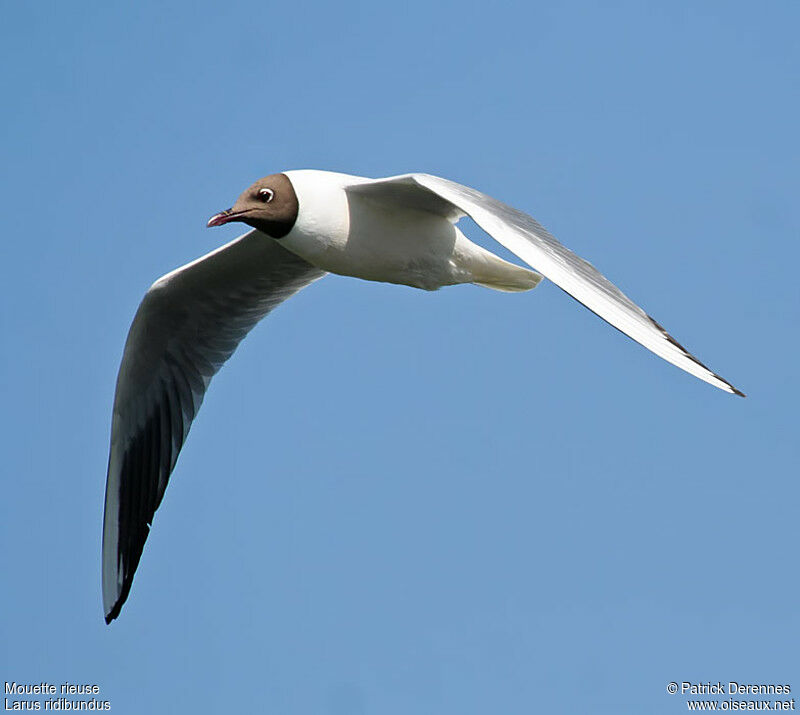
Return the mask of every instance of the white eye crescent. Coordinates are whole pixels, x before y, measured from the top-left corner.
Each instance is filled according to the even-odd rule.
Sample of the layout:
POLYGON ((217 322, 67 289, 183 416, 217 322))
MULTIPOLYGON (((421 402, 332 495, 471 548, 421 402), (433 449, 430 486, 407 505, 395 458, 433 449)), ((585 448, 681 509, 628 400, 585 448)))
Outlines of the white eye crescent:
POLYGON ((274 193, 271 189, 267 188, 262 188, 258 190, 258 195, 261 200, 265 202, 269 202, 274 198, 274 193))

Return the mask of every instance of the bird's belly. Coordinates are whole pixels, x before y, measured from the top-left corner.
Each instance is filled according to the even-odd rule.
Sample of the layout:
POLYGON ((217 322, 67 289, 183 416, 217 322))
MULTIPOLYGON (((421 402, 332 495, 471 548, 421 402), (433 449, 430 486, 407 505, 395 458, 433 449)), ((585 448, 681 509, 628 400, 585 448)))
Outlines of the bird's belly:
POLYGON ((457 266, 454 256, 460 233, 454 225, 439 216, 411 210, 390 212, 379 206, 368 205, 350 213, 350 222, 346 230, 333 235, 305 232, 294 232, 281 241, 286 247, 314 265, 329 272, 375 281, 402 284, 429 290, 467 281, 472 278, 457 266))

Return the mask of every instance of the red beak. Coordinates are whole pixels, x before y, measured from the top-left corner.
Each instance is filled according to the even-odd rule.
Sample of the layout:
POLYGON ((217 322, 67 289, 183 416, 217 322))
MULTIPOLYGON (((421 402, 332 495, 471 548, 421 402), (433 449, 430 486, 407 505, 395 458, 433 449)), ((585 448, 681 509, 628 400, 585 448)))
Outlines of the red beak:
POLYGON ((207 227, 214 227, 222 225, 229 222, 234 221, 246 213, 247 212, 235 212, 231 209, 228 209, 212 216, 207 223, 207 227))

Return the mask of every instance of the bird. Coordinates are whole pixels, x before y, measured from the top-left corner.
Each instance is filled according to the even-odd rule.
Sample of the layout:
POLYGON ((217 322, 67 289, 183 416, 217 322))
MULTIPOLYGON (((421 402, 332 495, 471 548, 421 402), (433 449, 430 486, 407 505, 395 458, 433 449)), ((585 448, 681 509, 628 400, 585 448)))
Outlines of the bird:
POLYGON ((422 172, 377 179, 305 168, 273 174, 256 181, 240 195, 233 206, 210 217, 208 228, 241 221, 252 229, 235 240, 157 279, 146 293, 130 326, 118 375, 113 406, 102 537, 102 592, 106 624, 117 618, 128 596, 153 520, 180 452, 212 378, 250 330, 276 306, 329 273, 429 290, 460 284, 474 284, 505 292, 529 291, 546 278, 623 333, 675 366, 731 394, 745 395, 704 365, 589 263, 566 248, 532 217, 468 186, 422 172), (468 216, 486 233, 531 267, 523 267, 506 261, 466 238, 456 223, 468 216))

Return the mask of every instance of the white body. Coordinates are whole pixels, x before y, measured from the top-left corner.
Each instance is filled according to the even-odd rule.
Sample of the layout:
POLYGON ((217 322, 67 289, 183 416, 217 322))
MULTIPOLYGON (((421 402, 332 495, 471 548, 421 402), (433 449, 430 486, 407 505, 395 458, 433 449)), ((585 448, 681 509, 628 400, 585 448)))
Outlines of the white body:
POLYGON ((536 286, 541 278, 537 273, 504 261, 471 241, 448 219, 440 215, 399 204, 391 205, 368 198, 347 193, 344 188, 374 181, 363 177, 313 170, 286 171, 299 201, 298 217, 291 231, 279 241, 281 245, 320 269, 330 272, 369 280, 401 284, 428 290, 461 283, 474 283, 506 291, 527 290, 536 286))

